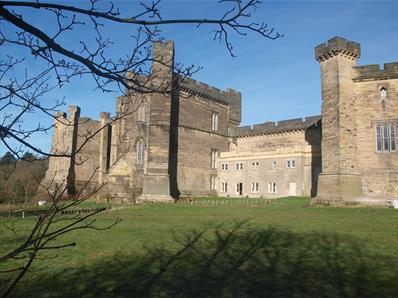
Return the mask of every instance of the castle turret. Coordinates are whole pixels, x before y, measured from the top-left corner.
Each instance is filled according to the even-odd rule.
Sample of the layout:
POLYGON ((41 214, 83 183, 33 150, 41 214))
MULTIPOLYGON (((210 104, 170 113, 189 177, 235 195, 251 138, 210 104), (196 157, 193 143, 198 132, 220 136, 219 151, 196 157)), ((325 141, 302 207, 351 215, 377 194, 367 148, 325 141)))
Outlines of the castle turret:
MULTIPOLYGON (((77 129, 80 116, 80 108, 77 106, 69 106, 69 116, 62 112, 57 112, 55 115, 53 136, 52 141, 51 154, 57 157, 50 156, 49 161, 49 165, 44 178, 41 184, 46 188, 53 191, 59 188, 60 193, 66 186, 66 191, 63 195, 73 196, 76 194, 75 183, 75 161, 77 137, 77 129)), ((47 197, 47 190, 39 186, 37 198, 42 199, 47 197)))
POLYGON ((149 107, 150 105, 148 131, 148 137, 146 146, 147 154, 147 163, 143 186, 142 194, 138 200, 145 201, 172 201, 173 199, 170 195, 169 160, 170 125, 172 98, 171 93, 173 77, 174 59, 174 45, 172 41, 167 41, 166 43, 158 42, 154 43, 153 48, 153 61, 151 79, 154 90, 150 98, 149 107))
POLYGON ((356 134, 354 113, 355 105, 353 93, 353 78, 356 72, 353 68, 356 64, 357 59, 360 57, 360 44, 339 37, 335 37, 315 48, 315 58, 320 64, 321 69, 322 91, 322 172, 319 178, 318 187, 318 195, 315 200, 317 202, 325 202, 338 205, 347 201, 351 201, 358 197, 362 196, 362 190, 361 177, 357 168, 358 163, 356 153, 356 134))

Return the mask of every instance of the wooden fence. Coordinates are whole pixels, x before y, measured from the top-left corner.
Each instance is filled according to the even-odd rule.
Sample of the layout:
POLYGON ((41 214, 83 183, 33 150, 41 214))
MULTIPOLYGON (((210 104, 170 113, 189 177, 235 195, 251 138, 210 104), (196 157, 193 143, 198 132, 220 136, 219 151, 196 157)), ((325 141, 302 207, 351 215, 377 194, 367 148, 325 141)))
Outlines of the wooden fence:
POLYGON ((226 206, 259 207, 270 206, 274 204, 273 200, 267 199, 229 199, 207 200, 199 199, 201 200, 193 199, 185 199, 183 200, 178 200, 175 204, 179 206, 198 206, 207 207, 226 206))

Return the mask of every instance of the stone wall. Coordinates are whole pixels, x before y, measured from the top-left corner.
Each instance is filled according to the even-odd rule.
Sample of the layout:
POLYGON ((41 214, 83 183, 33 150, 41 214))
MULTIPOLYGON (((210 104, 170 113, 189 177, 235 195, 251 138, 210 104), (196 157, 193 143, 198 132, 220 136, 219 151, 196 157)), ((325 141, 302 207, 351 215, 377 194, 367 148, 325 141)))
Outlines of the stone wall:
POLYGON ((355 111, 357 136, 358 166, 362 175, 362 185, 365 194, 374 197, 386 198, 391 197, 398 197, 398 151, 392 152, 377 152, 376 147, 376 125, 380 123, 394 123, 398 128, 398 68, 395 73, 396 79, 392 78, 392 73, 388 71, 383 72, 379 71, 373 72, 363 73, 364 66, 359 71, 360 80, 356 78, 354 94, 356 105, 355 111), (384 87, 387 91, 387 99, 380 99, 380 90, 384 87), (381 79, 379 78, 387 73, 390 79, 381 79), (376 75, 371 79, 372 74, 376 75))
POLYGON ((317 46, 315 50, 316 59, 320 63, 322 86, 322 172, 319 178, 318 193, 317 200, 339 204, 346 200, 349 200, 362 195, 362 188, 359 170, 357 167, 356 131, 352 124, 356 122, 353 113, 356 103, 352 100, 353 82, 353 69, 360 54, 360 48, 359 44, 337 37, 329 40, 327 43, 317 46))
POLYGON ((187 93, 182 93, 179 97, 179 121, 178 126, 198 130, 204 131, 224 136, 228 136, 229 118, 229 105, 224 103, 206 99, 199 95, 191 95, 187 93), (212 113, 215 112, 218 116, 218 127, 216 131, 211 130, 212 113))
POLYGON ((215 190, 211 190, 210 185, 211 176, 217 177, 217 169, 211 169, 211 153, 213 149, 219 153, 228 150, 228 146, 229 138, 228 134, 230 123, 230 107, 228 103, 228 93, 208 86, 200 92, 181 88, 180 92, 174 102, 174 106, 177 111, 178 122, 173 123, 177 142, 172 143, 176 156, 173 163, 170 163, 170 167, 176 169, 175 175, 176 179, 175 187, 178 194, 182 196, 201 195, 205 195, 216 194, 215 190), (217 113, 217 126, 216 130, 212 130, 212 114, 217 113), (226 95, 220 98, 209 97, 208 90, 214 93, 213 95, 221 94, 226 95))
POLYGON ((111 197, 134 201, 136 197, 140 196, 142 192, 143 182, 143 177, 146 163, 137 164, 136 148, 139 140, 143 140, 145 148, 148 143, 148 122, 149 116, 147 96, 139 95, 128 95, 130 96, 119 97, 116 103, 116 118, 112 119, 112 123, 110 132, 111 136, 110 152, 109 154, 110 158, 109 165, 104 180, 107 184, 104 190, 111 197), (144 121, 139 121, 138 115, 140 108, 145 103, 146 107, 144 121))
POLYGON ((168 41, 164 43, 154 43, 153 48, 153 58, 151 78, 150 78, 154 88, 160 92, 150 93, 149 104, 149 117, 146 153, 146 169, 144 175, 142 193, 140 200, 144 201, 148 200, 163 201, 172 201, 173 199, 170 194, 169 163, 170 141, 170 125, 172 113, 172 86, 174 79, 173 69, 174 67, 174 45, 172 41, 168 41))
MULTIPOLYGON (((68 196, 73 196, 76 194, 74 168, 75 165, 70 158, 76 153, 77 132, 77 128, 80 115, 80 108, 76 106, 69 106, 69 115, 61 112, 55 114, 54 129, 52 138, 51 153, 52 155, 49 159, 49 166, 42 183, 43 186, 51 191, 58 189, 59 192, 63 192, 65 197, 68 196)), ((47 190, 39 186, 37 197, 47 197, 47 190)))
POLYGON ((321 68, 322 92, 322 173, 319 178, 319 191, 315 203, 324 203, 337 205, 357 203, 364 203, 387 204, 388 200, 397 197, 397 166, 397 152, 376 152, 376 124, 381 123, 391 123, 397 127, 398 108, 397 99, 398 63, 386 63, 383 70, 377 65, 356 66, 356 61, 360 55, 360 44, 336 37, 316 47, 315 54, 321 68), (380 99, 380 92, 382 87, 386 88, 388 95, 386 99, 380 99))
POLYGON ((194 80, 190 78, 184 78, 179 85, 179 89, 190 94, 198 95, 202 98, 211 100, 215 102, 219 102, 223 104, 227 104, 230 108, 229 115, 229 120, 230 124, 236 126, 240 124, 241 120, 241 93, 229 87, 226 91, 221 90, 217 88, 201 82, 194 80))
POLYGON ((81 117, 78 123, 77 136, 77 145, 76 147, 78 150, 75 157, 76 161, 75 172, 76 177, 76 181, 86 181, 90 180, 97 182, 98 180, 99 159, 100 139, 100 135, 97 133, 100 128, 100 123, 99 121, 84 117, 81 117))
POLYGON ((381 201, 398 197, 398 152, 377 152, 376 147, 376 125, 388 122, 398 127, 398 63, 386 63, 383 68, 377 65, 355 66, 360 54, 360 44, 336 37, 315 48, 316 59, 320 63, 322 86, 322 124, 319 116, 264 123, 241 127, 241 94, 233 89, 222 90, 188 78, 183 79, 173 72, 174 58, 174 46, 172 41, 154 44, 152 72, 149 77, 140 79, 151 81, 151 86, 161 92, 142 94, 126 91, 126 95, 118 98, 116 104, 116 116, 112 117, 107 113, 101 113, 99 121, 81 117, 79 107, 71 106, 68 117, 62 113, 57 114, 52 143, 52 153, 65 156, 50 158, 49 168, 43 181, 46 185, 64 185, 68 187, 68 194, 72 196, 90 179, 89 191, 105 182, 101 195, 112 198, 135 200, 138 196, 142 200, 170 201, 181 196, 210 195, 236 196, 237 184, 242 183, 243 188, 240 196, 271 198, 292 195, 317 196, 315 202, 342 204, 349 202, 364 202, 371 198, 381 201), (138 144, 144 144, 143 159, 139 159, 137 154, 138 144), (212 163, 212 152, 217 152, 217 163, 214 169, 212 163), (217 128, 212 127, 212 114, 217 115, 217 128), (228 183, 227 193, 221 190, 222 183, 228 183), (269 183, 276 184, 275 192, 269 190, 269 183), (380 98, 382 87, 387 93, 386 98, 380 98), (252 190, 252 183, 258 183, 258 190, 252 190), (79 150, 87 137, 89 141, 79 150))
POLYGON ((239 137, 231 144, 230 151, 221 153, 218 165, 219 178, 217 187, 219 195, 233 197, 240 196, 237 192, 237 184, 242 182, 243 190, 241 196, 246 197, 254 197, 275 198, 283 196, 311 196, 316 192, 317 176, 320 171, 320 124, 318 120, 317 125, 315 124, 305 129, 288 131, 277 133, 250 135, 239 137), (269 190, 269 183, 275 183, 277 188, 275 192, 269 190), (222 183, 227 183, 227 192, 222 191, 222 183), (252 189, 252 183, 258 183, 258 189, 252 189), (294 161, 294 166, 290 165, 292 160, 294 161), (288 166, 288 159, 290 163, 288 166))

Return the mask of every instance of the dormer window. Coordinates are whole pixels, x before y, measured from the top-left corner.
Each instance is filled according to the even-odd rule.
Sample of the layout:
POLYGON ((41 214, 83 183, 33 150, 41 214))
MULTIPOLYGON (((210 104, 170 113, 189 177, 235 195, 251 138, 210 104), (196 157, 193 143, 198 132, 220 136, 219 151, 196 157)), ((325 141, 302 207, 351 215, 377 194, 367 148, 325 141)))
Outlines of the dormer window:
POLYGON ((379 94, 380 92, 380 99, 383 100, 387 99, 387 89, 384 87, 381 88, 379 94))

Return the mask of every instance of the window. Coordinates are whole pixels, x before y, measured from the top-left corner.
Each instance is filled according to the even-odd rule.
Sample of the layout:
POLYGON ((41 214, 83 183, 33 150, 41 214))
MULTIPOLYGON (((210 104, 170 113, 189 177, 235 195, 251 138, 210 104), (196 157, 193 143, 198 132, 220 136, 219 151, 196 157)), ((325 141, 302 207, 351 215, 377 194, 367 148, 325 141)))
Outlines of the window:
POLYGON ((243 193, 243 185, 240 181, 240 183, 237 183, 236 186, 236 194, 238 195, 242 195, 243 193))
POLYGON ((286 163, 286 167, 289 168, 295 168, 296 166, 296 160, 292 159, 288 159, 286 163))
POLYGON ((238 162, 237 164, 236 162, 236 169, 239 170, 243 170, 243 163, 242 162, 238 162))
POLYGON ((228 170, 228 164, 226 163, 222 163, 221 168, 222 166, 222 170, 228 170))
POLYGON ((145 149, 145 144, 143 139, 141 139, 137 142, 136 149, 136 158, 137 164, 142 164, 144 163, 145 149))
POLYGON ((210 190, 216 190, 216 176, 211 176, 210 179, 210 190))
POLYGON ((275 182, 272 182, 268 183, 268 193, 277 193, 277 184, 275 182))
POLYGON ((211 130, 216 131, 218 130, 218 114, 214 112, 212 112, 211 121, 211 130))
POLYGON ((217 164, 217 160, 218 152, 217 150, 211 150, 211 169, 216 169, 217 164))
POLYGON ((251 168, 254 169, 258 169, 259 163, 260 162, 252 162, 252 164, 251 168))
POLYGON ((376 127, 376 148, 377 152, 395 152, 396 150, 396 128, 394 124, 388 123, 385 123, 381 124, 377 124, 376 127))
POLYGON ((383 100, 387 98, 387 89, 384 87, 383 86, 380 90, 380 99, 383 100))
POLYGON ((253 182, 251 185, 251 192, 254 193, 258 193, 259 189, 259 183, 257 182, 253 182))
POLYGON ((222 192, 226 193, 228 190, 228 186, 227 182, 223 182, 221 185, 221 192, 222 192))
POLYGON ((272 169, 276 169, 277 167, 277 161, 273 160, 271 166, 272 169))
POLYGON ((138 110, 138 121, 141 122, 146 122, 146 111, 147 103, 145 99, 143 99, 140 103, 138 110))

